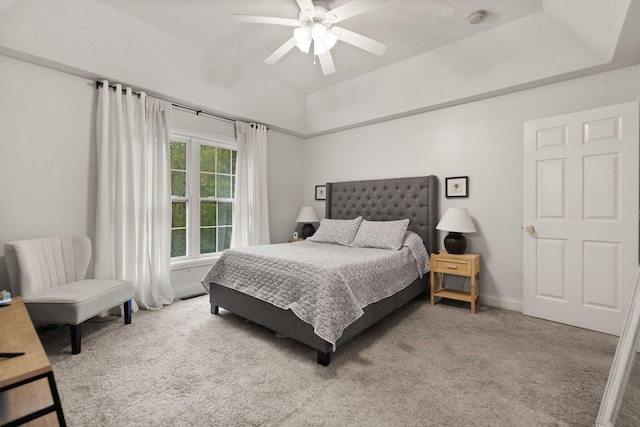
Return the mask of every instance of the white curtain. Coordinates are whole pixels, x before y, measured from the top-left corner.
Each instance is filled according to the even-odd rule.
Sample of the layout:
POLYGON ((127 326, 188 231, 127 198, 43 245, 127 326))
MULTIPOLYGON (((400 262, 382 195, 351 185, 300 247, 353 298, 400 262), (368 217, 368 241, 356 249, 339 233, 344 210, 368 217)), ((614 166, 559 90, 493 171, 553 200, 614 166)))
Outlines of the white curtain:
POLYGON ((132 93, 131 87, 124 90, 120 84, 115 85, 115 91, 109 88, 109 81, 103 81, 98 96, 97 123, 97 144, 98 180, 94 272, 96 278, 132 279, 135 289, 135 301, 139 307, 146 309, 159 309, 173 301, 173 291, 170 283, 171 195, 169 159, 169 136, 171 104, 148 96, 143 92, 138 96, 132 93))
POLYGON ((270 243, 267 184, 267 129, 265 125, 236 122, 237 149, 235 204, 233 218, 233 227, 231 247, 243 247, 270 243))

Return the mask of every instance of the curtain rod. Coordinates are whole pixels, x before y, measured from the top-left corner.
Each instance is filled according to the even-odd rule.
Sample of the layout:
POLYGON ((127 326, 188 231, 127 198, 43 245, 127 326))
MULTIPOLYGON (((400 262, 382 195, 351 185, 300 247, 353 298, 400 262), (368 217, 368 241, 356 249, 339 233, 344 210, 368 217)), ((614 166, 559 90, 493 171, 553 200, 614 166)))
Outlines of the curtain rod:
MULTIPOLYGON (((236 119, 209 112, 203 110, 188 106, 171 102, 173 107, 182 109, 194 112, 197 115, 205 115, 210 116, 214 118, 229 122, 236 123, 236 119)), ((96 81, 96 89, 97 89, 103 86, 102 81, 96 81)), ((139 97, 141 92, 132 91, 132 94, 139 97)), ((116 85, 109 85, 109 88, 116 90, 116 85)), ((254 128, 254 123, 250 125, 254 128)), ((269 129, 267 126, 267 132, 269 129)))

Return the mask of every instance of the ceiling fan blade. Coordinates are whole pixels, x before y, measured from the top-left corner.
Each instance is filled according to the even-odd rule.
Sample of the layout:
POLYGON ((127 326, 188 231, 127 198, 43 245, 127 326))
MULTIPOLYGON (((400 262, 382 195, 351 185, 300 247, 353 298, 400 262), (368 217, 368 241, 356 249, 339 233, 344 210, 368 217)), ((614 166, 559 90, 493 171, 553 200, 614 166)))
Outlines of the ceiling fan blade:
POLYGON ((336 19, 331 22, 335 22, 334 23, 342 21, 351 17, 368 11, 378 7, 384 4, 386 0, 355 0, 350 2, 329 11, 329 15, 330 14, 334 15, 336 19))
POLYGON ((264 63, 271 65, 276 63, 278 61, 287 53, 296 46, 296 41, 293 37, 288 40, 275 51, 267 58, 265 59, 264 63))
POLYGON ((334 63, 330 51, 327 51, 327 52, 323 54, 318 56, 323 73, 325 75, 333 74, 336 71, 334 63))
POLYGON ((314 12, 315 10, 312 0, 296 0, 297 3, 301 11, 305 11, 314 12))
POLYGON ((380 56, 386 51, 386 45, 377 41, 362 35, 340 27, 331 27, 336 30, 338 39, 344 42, 374 54, 380 56))
POLYGON ((300 22, 295 19, 275 17, 259 16, 239 14, 235 14, 231 16, 235 21, 249 23, 269 24, 278 25, 289 26, 293 27, 300 26, 300 22))

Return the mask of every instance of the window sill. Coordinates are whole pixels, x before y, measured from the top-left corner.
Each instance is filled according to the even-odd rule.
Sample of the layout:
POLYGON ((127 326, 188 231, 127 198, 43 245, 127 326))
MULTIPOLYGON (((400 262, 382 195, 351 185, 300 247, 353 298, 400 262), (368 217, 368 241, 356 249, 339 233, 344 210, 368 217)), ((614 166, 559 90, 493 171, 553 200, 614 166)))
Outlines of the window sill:
POLYGON ((188 268, 204 266, 211 266, 219 259, 219 255, 203 258, 188 259, 182 260, 172 261, 170 267, 171 271, 184 269, 188 268))

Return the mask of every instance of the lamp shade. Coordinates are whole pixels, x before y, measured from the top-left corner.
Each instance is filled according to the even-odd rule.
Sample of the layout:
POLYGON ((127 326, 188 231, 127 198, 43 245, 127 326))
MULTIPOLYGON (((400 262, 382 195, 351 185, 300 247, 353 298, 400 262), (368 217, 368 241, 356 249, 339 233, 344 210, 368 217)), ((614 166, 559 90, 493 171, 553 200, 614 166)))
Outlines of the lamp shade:
POLYGON ((296 222, 301 223, 308 223, 319 222, 319 218, 316 213, 312 206, 303 206, 300 211, 296 220, 296 222))
POLYGON ((444 215, 436 226, 436 229, 446 231, 461 233, 472 233, 477 231, 466 208, 448 208, 444 215))
POLYGON ((441 219, 436 227, 437 230, 449 231, 449 233, 444 240, 444 245, 447 251, 451 254, 464 254, 467 246, 467 242, 465 237, 460 233, 471 233, 476 231, 475 227, 466 209, 462 208, 449 208, 441 219))

